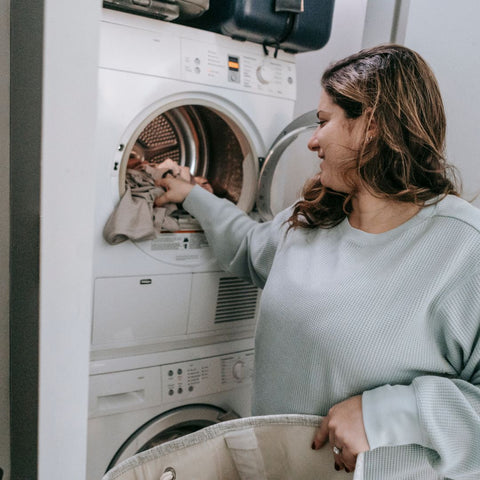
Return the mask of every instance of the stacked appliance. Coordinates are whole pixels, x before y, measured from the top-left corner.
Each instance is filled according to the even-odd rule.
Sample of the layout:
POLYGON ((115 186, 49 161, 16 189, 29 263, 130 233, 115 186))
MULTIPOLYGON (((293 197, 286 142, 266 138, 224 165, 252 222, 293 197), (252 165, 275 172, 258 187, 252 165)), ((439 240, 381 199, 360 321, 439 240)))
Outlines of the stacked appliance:
POLYGON ((253 369, 253 341, 260 291, 246 281, 221 271, 197 222, 185 212, 177 211, 178 230, 161 232, 154 239, 109 245, 102 236, 104 225, 126 190, 127 163, 135 155, 159 164, 168 157, 189 168, 192 175, 207 178, 215 194, 229 199, 260 221, 267 220, 298 198, 303 182, 318 169, 318 159, 305 148, 315 124, 314 115, 308 114, 291 124, 296 93, 295 57, 281 50, 275 58, 266 55, 261 44, 239 42, 218 33, 111 10, 103 10, 101 26, 97 136, 96 141, 96 238, 94 248, 94 301, 92 330, 87 479, 96 480, 121 460, 154 445, 224 419, 250 415, 251 378, 253 369))

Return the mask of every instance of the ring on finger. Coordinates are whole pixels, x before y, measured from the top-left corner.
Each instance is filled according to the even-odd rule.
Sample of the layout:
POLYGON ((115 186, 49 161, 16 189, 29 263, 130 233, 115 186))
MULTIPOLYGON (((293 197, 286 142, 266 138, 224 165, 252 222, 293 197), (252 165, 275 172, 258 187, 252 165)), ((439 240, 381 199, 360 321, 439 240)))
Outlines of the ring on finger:
POLYGON ((342 451, 342 448, 336 447, 338 446, 333 446, 332 450, 335 455, 340 455, 342 451))

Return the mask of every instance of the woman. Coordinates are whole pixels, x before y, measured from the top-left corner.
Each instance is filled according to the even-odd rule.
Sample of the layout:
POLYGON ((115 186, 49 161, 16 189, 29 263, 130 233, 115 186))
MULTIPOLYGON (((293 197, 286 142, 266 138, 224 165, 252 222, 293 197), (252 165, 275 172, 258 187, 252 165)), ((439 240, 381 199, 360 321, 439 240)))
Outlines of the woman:
POLYGON ((184 207, 200 221, 221 264, 229 271, 247 277, 263 289, 256 339, 256 363, 253 414, 302 413, 325 415, 311 447, 317 449, 329 442, 337 469, 354 470, 358 453, 365 452, 364 479, 407 479, 480 478, 480 212, 459 197, 444 157, 445 115, 437 83, 429 67, 418 54, 402 46, 390 45, 364 50, 331 66, 322 77, 322 92, 318 109, 319 125, 308 145, 320 158, 320 173, 305 185, 302 199, 268 223, 257 224, 231 204, 176 178, 166 178, 163 184, 167 191, 160 201, 184 202, 184 207))

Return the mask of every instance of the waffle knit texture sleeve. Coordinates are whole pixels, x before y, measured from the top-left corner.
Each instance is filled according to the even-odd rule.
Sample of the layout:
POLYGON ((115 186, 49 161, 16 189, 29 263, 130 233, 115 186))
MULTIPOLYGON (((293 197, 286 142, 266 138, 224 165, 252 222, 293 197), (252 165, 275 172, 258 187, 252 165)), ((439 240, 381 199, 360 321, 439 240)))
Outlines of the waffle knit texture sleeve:
POLYGON ((423 445, 429 462, 435 470, 448 478, 480 471, 480 309, 480 272, 463 280, 442 299, 432 313, 432 319, 441 327, 437 329, 437 341, 442 343, 445 357, 457 373, 455 379, 436 375, 424 375, 414 378, 410 385, 386 385, 364 392, 362 401, 365 427, 371 448, 414 444, 423 445))
POLYGON ((260 223, 254 220, 228 200, 218 198, 196 185, 185 199, 183 207, 199 221, 221 267, 227 271, 240 277, 247 278, 258 287, 263 288, 271 267, 278 245, 285 231, 286 212, 278 216, 271 222, 260 223))

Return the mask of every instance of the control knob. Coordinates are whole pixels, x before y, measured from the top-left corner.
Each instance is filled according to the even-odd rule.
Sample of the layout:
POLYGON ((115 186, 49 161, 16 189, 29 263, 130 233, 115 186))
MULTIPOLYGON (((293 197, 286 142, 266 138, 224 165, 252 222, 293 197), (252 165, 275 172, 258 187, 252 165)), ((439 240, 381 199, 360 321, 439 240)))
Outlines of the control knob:
POLYGON ((240 360, 238 360, 233 366, 232 372, 235 380, 240 381, 244 380, 246 376, 246 368, 244 362, 240 360))
POLYGON ((258 80, 263 84, 268 84, 272 81, 273 77, 273 72, 272 68, 268 65, 265 64, 261 65, 257 68, 256 73, 258 80))

